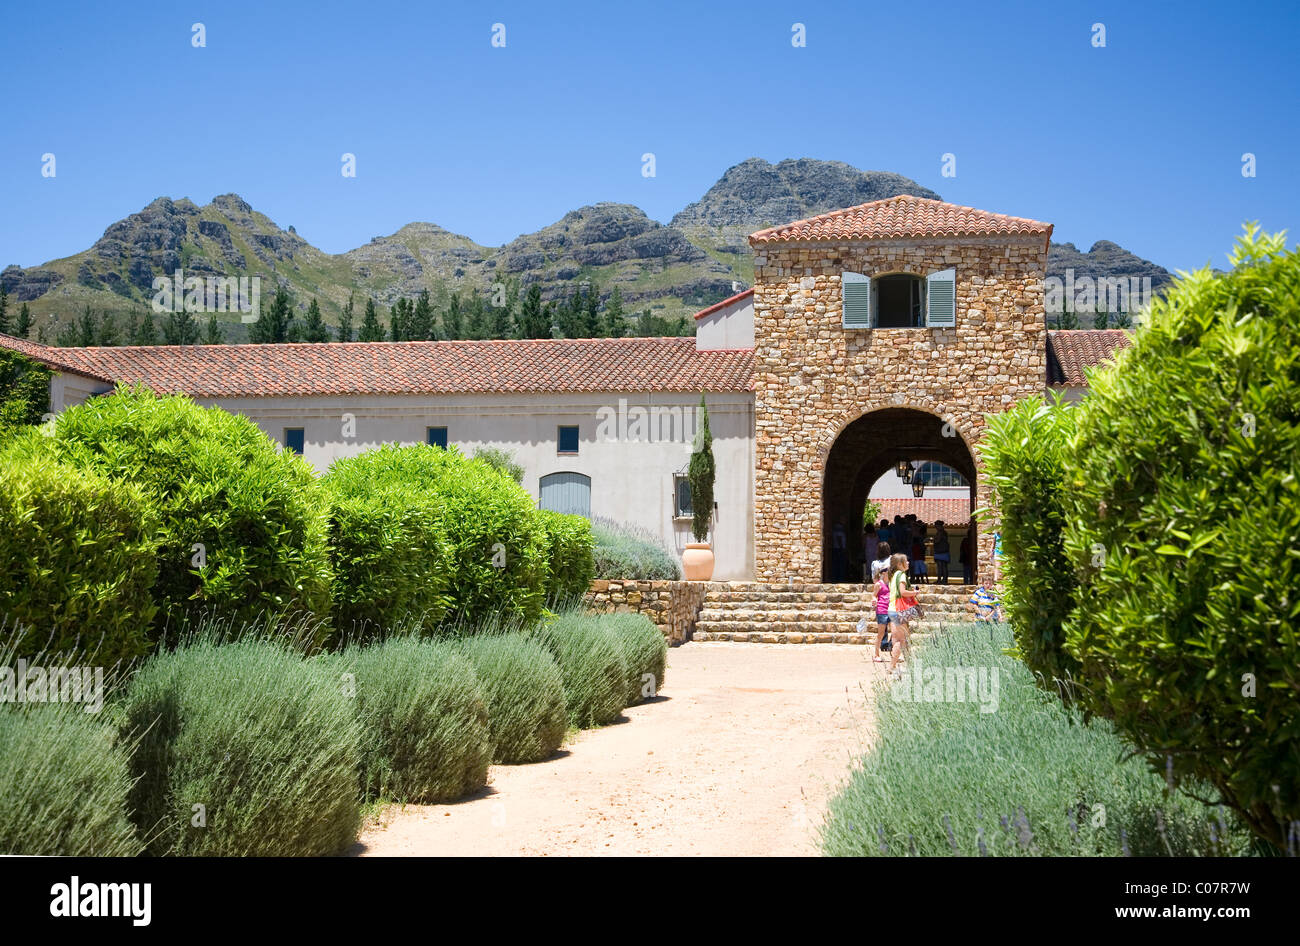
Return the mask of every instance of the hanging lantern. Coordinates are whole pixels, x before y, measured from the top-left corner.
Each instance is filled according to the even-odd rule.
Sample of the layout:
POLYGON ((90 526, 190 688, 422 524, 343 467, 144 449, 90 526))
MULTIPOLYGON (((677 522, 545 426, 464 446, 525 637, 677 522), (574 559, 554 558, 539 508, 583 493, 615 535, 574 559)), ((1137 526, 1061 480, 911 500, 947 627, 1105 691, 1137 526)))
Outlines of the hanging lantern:
POLYGON ((924 492, 924 485, 923 481, 919 479, 915 479, 912 483, 912 489, 914 497, 921 498, 924 492))
POLYGON ((905 478, 909 475, 911 467, 908 461, 904 459, 900 459, 896 466, 896 475, 901 478, 905 478))
POLYGON ((905 469, 902 475, 902 481, 906 484, 912 482, 913 478, 912 470, 910 466, 905 469))

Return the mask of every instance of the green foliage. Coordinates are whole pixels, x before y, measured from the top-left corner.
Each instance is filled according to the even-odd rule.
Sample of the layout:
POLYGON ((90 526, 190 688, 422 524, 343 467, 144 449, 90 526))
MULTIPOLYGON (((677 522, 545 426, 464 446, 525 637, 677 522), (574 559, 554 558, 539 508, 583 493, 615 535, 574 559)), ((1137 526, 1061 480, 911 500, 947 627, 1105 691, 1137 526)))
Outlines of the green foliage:
POLYGON ((1249 837, 1228 811, 1212 809, 1177 791, 1173 793, 1136 758, 1123 759, 1131 749, 1103 719, 1085 723, 1081 715, 1038 687, 1029 669, 1003 652, 1012 642, 1006 627, 960 627, 915 646, 913 665, 921 668, 923 685, 919 702, 910 677, 898 682, 878 684, 875 698, 877 741, 831 804, 822 836, 824 853, 842 856, 960 855, 1136 856, 1239 855, 1249 851, 1249 837), (927 698, 925 688, 937 671, 940 681, 930 696, 946 696, 948 669, 985 672, 984 703, 927 698))
POLYGON ((337 341, 345 343, 353 341, 354 330, 353 326, 354 316, 354 296, 350 294, 347 303, 343 306, 339 322, 337 341))
MULTIPOLYGON (((994 505, 999 513, 1002 538, 1005 611, 1016 635, 1018 655, 1045 685, 1053 687, 1078 675, 1078 663, 1065 652, 1063 626, 1076 602, 1076 578, 1064 541, 1068 502, 1065 483, 1067 446, 1074 429, 1075 411, 1063 403, 1047 404, 1036 396, 1025 399, 1003 414, 990 417, 981 448, 994 505)), ((1060 692, 1067 697, 1071 692, 1067 684, 1060 692)))
POLYGON ((509 477, 486 462, 465 457, 456 450, 420 445, 404 447, 388 447, 385 461, 392 473, 439 505, 447 543, 445 587, 451 597, 447 618, 472 625, 488 617, 534 619, 540 615, 546 596, 547 538, 531 496, 509 477))
POLYGON ((665 678, 667 654, 667 643, 661 630, 645 615, 632 613, 616 613, 597 617, 598 622, 617 636, 622 647, 628 676, 628 689, 625 699, 626 705, 632 705, 657 694, 662 689, 665 678))
POLYGON ((268 306, 261 307, 256 319, 249 328, 249 342, 254 344, 281 343, 292 340, 290 336, 293 325, 293 300, 291 292, 281 285, 276 290, 268 306))
POLYGON ((156 609, 151 591, 157 574, 157 517, 145 497, 135 485, 55 461, 47 437, 32 431, 0 455, 0 616, 23 627, 16 644, 18 656, 29 656, 45 648, 60 652, 81 650, 101 664, 109 665, 145 654, 154 640, 150 630, 156 609))
MULTIPOLYGON (((19 704, 7 701, 0 704, 0 784, 6 787, 0 794, 0 855, 126 857, 137 855, 143 848, 127 815, 127 799, 131 785, 126 752, 111 729, 83 703, 19 704)), ((12 645, 0 646, 0 665, 11 667, 18 652, 12 645)), ((36 660, 45 670, 78 669, 67 663, 49 664, 43 659, 36 660)))
MULTIPOLYGON (((485 785, 492 749, 487 702, 472 664, 453 644, 404 635, 367 646, 348 648, 340 656, 321 661, 333 671, 353 674, 357 713, 363 727, 360 767, 362 789, 368 799, 387 798, 420 803, 432 803, 456 799, 485 785)), ((353 680, 336 675, 338 684, 346 688, 353 680)))
POLYGON ((701 423, 688 467, 688 479, 690 483, 693 510, 692 533, 697 542, 703 542, 708 539, 714 504, 715 465, 712 450, 712 439, 707 408, 703 395, 701 401, 701 423))
POLYGON ((0 439, 16 427, 40 423, 43 415, 49 411, 49 388, 52 372, 48 367, 9 349, 0 348, 0 439))
POLYGON ((325 325, 317 299, 313 298, 309 305, 302 331, 302 341, 312 343, 321 343, 330 341, 328 329, 325 325))
POLYGON ((878 524, 882 517, 882 507, 881 503, 869 499, 864 503, 863 520, 864 524, 868 523, 874 525, 878 524))
POLYGON ((1262 838, 1285 848, 1288 827, 1300 819, 1300 636, 1300 325, 1300 254, 1250 225, 1230 258, 1235 269, 1217 277, 1206 268, 1182 279, 1149 309, 1133 344, 1110 368, 1090 373, 1090 395, 1079 407, 1062 489, 1072 502, 1065 543, 1080 579, 1079 604, 1066 626, 1066 647, 1080 662, 1088 706, 1109 717, 1172 779, 1198 778, 1211 784, 1262 838), (1101 567, 1092 567, 1096 547, 1105 552, 1101 567))
POLYGON ((476 448, 473 455, 474 459, 482 460, 501 472, 506 474, 517 483, 522 485, 525 473, 524 465, 518 463, 513 453, 507 449, 491 447, 485 448, 476 448))
POLYGON ((275 642, 247 638, 226 644, 205 636, 149 660, 129 681, 117 712, 123 738, 139 741, 131 758, 131 775, 138 779, 130 793, 131 815, 151 854, 190 856, 320 856, 340 853, 354 842, 360 821, 357 775, 362 731, 352 702, 329 669, 275 642), (204 805, 207 826, 197 826, 194 805, 204 805))
POLYGON ((527 763, 545 760, 560 747, 566 731, 567 721, 563 676, 551 653, 539 643, 520 634, 476 634, 461 642, 461 650, 473 664, 487 704, 493 751, 492 761, 496 763, 527 763))
POLYGON ((532 632, 536 639, 551 652, 559 665, 563 678, 566 706, 570 723, 579 728, 607 725, 617 719, 627 702, 628 672, 622 645, 617 635, 596 618, 568 612, 532 632))
POLYGON ((584 516, 564 514, 547 510, 537 510, 536 514, 546 537, 548 567, 546 596, 551 605, 563 606, 578 599, 589 590, 595 569, 592 524, 584 516))
POLYGON ((374 299, 367 297, 363 321, 357 336, 357 342, 377 342, 385 340, 385 333, 378 319, 374 299))
POLYGON ((51 439, 57 456, 64 462, 139 486, 159 513, 158 575, 153 594, 160 608, 158 621, 202 607, 238 623, 256 619, 261 613, 301 612, 325 616, 329 608, 330 581, 325 507, 312 469, 299 457, 276 446, 249 419, 214 408, 203 408, 180 396, 159 397, 147 391, 120 388, 114 395, 96 398, 60 413, 51 439), (199 569, 195 559, 202 551, 207 564, 199 569))
POLYGON ((594 578, 603 579, 679 580, 682 575, 680 560, 662 547, 656 537, 646 529, 596 517, 591 527, 594 544, 594 578))
POLYGON ((407 475, 406 448, 387 446, 335 462, 321 482, 329 507, 330 555, 333 576, 333 610, 335 627, 346 636, 356 638, 386 627, 402 626, 417 632, 434 627, 445 614, 450 573, 449 548, 444 522, 445 508, 440 499, 407 475))

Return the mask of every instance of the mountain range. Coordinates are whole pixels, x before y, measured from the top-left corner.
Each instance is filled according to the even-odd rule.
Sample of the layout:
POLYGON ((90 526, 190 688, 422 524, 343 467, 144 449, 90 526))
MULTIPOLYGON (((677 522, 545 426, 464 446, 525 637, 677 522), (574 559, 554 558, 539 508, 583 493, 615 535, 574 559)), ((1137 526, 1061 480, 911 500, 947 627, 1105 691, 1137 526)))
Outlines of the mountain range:
MULTIPOLYGON (((335 323, 350 295, 357 298, 358 313, 368 294, 383 308, 427 289, 438 307, 454 292, 489 292, 495 283, 540 284, 544 300, 569 296, 577 282, 593 283, 603 297, 618 285, 629 314, 651 311, 669 319, 699 310, 752 283, 752 256, 746 237, 757 229, 900 194, 939 199, 936 193, 894 172, 862 171, 842 162, 801 158, 772 163, 752 157, 727 170, 703 196, 662 225, 631 204, 601 202, 573 210, 554 223, 498 247, 488 247, 431 223, 414 222, 341 255, 322 252, 290 228, 283 228, 235 194, 223 194, 202 207, 187 198, 159 197, 140 211, 110 225, 90 249, 34 267, 8 266, 0 275, 12 304, 28 302, 37 326, 48 328, 52 317, 65 324, 88 306, 101 311, 142 311, 154 296, 153 279, 182 268, 187 276, 261 276, 263 300, 280 284, 292 288, 300 314, 315 297, 327 322, 335 323)), ((1150 276, 1157 290, 1173 278, 1167 270, 1103 239, 1085 254, 1069 243, 1053 244, 1049 256, 1049 276, 1073 268, 1078 275, 1150 276)), ((243 338, 237 315, 229 315, 228 336, 243 338)))

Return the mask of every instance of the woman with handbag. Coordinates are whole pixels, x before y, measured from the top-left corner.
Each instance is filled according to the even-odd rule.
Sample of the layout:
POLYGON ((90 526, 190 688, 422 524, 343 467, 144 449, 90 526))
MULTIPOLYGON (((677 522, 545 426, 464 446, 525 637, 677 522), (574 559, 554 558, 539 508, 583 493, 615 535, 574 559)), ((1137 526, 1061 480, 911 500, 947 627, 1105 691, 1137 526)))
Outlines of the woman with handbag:
POLYGON ((908 649, 909 623, 919 616, 919 604, 907 577, 908 557, 901 553, 892 555, 889 578, 889 603, 888 620, 892 642, 890 672, 895 679, 901 678, 901 671, 896 668, 903 651, 908 649))

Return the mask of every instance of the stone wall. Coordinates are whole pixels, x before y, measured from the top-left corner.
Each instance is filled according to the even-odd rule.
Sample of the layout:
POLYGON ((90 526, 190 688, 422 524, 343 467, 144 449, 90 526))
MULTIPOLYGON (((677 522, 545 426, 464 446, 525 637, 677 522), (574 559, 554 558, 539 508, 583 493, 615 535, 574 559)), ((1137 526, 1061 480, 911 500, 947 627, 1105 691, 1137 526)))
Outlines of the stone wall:
POLYGON ((661 630, 670 644, 678 644, 688 640, 698 618, 708 583, 660 580, 595 580, 584 598, 584 604, 588 610, 597 613, 641 613, 650 618, 661 630))
MULTIPOLYGON (((755 570, 759 581, 818 582, 822 576, 823 528, 822 493, 828 455, 840 432, 863 415, 882 408, 909 408, 942 419, 975 455, 977 505, 984 506, 990 498, 977 451, 988 414, 1000 412, 1024 396, 1043 393, 1046 376, 1046 332, 1042 289, 1048 252, 1044 236, 948 237, 942 241, 880 240, 838 243, 790 243, 757 245, 755 261, 755 570), (923 277, 949 267, 956 269, 956 325, 952 328, 847 330, 841 326, 841 272, 848 271, 874 276, 903 272, 923 277)), ((978 554, 981 575, 990 574, 993 529, 981 524, 978 554)))

